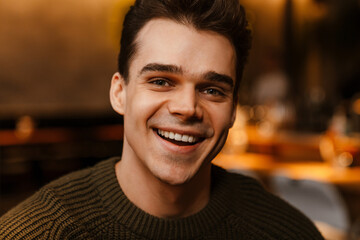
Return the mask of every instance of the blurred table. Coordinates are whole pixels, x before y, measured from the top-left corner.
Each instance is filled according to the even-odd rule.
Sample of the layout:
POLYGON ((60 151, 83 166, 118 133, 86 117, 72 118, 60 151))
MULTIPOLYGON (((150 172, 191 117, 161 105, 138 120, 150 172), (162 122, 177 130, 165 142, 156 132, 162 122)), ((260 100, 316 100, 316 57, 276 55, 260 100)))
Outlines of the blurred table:
POLYGON ((286 161, 277 157, 270 155, 252 153, 232 154, 220 153, 213 161, 213 163, 226 169, 231 170, 236 170, 245 171, 245 173, 253 173, 256 175, 251 175, 258 178, 268 190, 272 190, 269 185, 269 181, 273 176, 278 175, 285 176, 291 179, 298 180, 305 180, 305 179, 324 182, 332 184, 338 188, 344 199, 348 207, 351 220, 354 221, 360 216, 360 167, 342 168, 332 166, 328 163, 322 162, 299 161, 293 162, 286 161))
POLYGON ((39 129, 35 128, 31 129, 25 133, 16 129, 8 129, 0 130, 0 147, 17 146, 21 146, 39 144, 56 144, 66 142, 74 142, 84 140, 123 140, 123 125, 119 124, 115 124, 113 125, 105 125, 90 127, 72 127, 74 128, 66 127, 56 127, 39 129))
POLYGON ((334 167, 327 163, 321 162, 298 161, 294 162, 278 161, 275 156, 251 153, 233 154, 220 153, 213 161, 213 163, 226 169, 235 169, 252 171, 266 177, 270 177, 273 175, 283 175, 296 180, 307 179, 331 183, 339 186, 360 189, 360 167, 344 168, 334 167))

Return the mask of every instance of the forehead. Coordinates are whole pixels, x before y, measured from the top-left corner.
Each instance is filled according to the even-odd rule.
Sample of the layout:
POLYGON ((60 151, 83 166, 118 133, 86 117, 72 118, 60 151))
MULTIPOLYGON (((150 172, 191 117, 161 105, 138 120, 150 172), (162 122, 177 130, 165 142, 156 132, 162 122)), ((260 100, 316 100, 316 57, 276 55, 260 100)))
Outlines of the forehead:
POLYGON ((154 19, 150 21, 140 30, 136 39, 136 52, 130 66, 130 75, 133 74, 144 66, 150 63, 156 63, 176 65, 182 68, 186 74, 198 74, 211 71, 230 76, 233 79, 235 79, 235 51, 233 46, 227 38, 221 35, 211 31, 199 31, 189 25, 182 24, 166 19, 154 19))

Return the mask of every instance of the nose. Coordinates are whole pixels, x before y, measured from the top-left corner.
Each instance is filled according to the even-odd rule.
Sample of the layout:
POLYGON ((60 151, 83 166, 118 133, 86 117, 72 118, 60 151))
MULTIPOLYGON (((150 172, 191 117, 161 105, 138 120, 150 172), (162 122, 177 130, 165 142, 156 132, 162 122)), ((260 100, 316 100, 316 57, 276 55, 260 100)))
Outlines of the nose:
POLYGON ((194 88, 189 86, 190 87, 184 87, 183 89, 179 90, 172 94, 170 102, 168 104, 168 109, 171 114, 175 115, 179 118, 183 120, 190 120, 188 119, 197 120, 201 120, 203 116, 203 112, 195 89, 194 88))

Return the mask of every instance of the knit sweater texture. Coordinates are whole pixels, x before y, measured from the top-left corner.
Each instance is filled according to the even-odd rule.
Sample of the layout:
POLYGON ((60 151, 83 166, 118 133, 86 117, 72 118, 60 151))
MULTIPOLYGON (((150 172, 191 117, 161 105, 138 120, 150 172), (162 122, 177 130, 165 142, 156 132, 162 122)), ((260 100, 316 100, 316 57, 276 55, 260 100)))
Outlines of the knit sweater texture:
POLYGON ((114 169, 115 164, 121 158, 112 158, 99 163, 93 167, 70 174, 48 184, 32 196, 0 218, 0 239, 83 239, 210 239, 244 239, 248 240, 270 239, 279 240, 283 239, 300 240, 323 239, 310 220, 282 200, 266 191, 254 179, 238 174, 229 173, 218 167, 212 165, 212 186, 210 200, 206 207, 199 212, 189 217, 174 219, 164 219, 153 216, 136 207, 125 195, 118 184, 114 169))

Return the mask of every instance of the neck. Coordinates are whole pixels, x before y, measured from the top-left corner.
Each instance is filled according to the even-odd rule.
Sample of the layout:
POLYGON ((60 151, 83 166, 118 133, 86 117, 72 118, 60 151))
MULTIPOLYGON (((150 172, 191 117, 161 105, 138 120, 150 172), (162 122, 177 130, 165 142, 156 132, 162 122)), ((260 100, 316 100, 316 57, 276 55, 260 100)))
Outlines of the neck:
POLYGON ((130 201, 144 211, 152 215, 162 218, 176 218, 189 216, 196 213, 205 207, 209 200, 210 196, 210 175, 211 165, 209 164, 202 169, 189 181, 185 183, 177 185, 172 185, 162 181, 154 176, 138 161, 127 157, 123 153, 122 160, 117 163, 115 168, 117 179, 123 191, 130 201))

